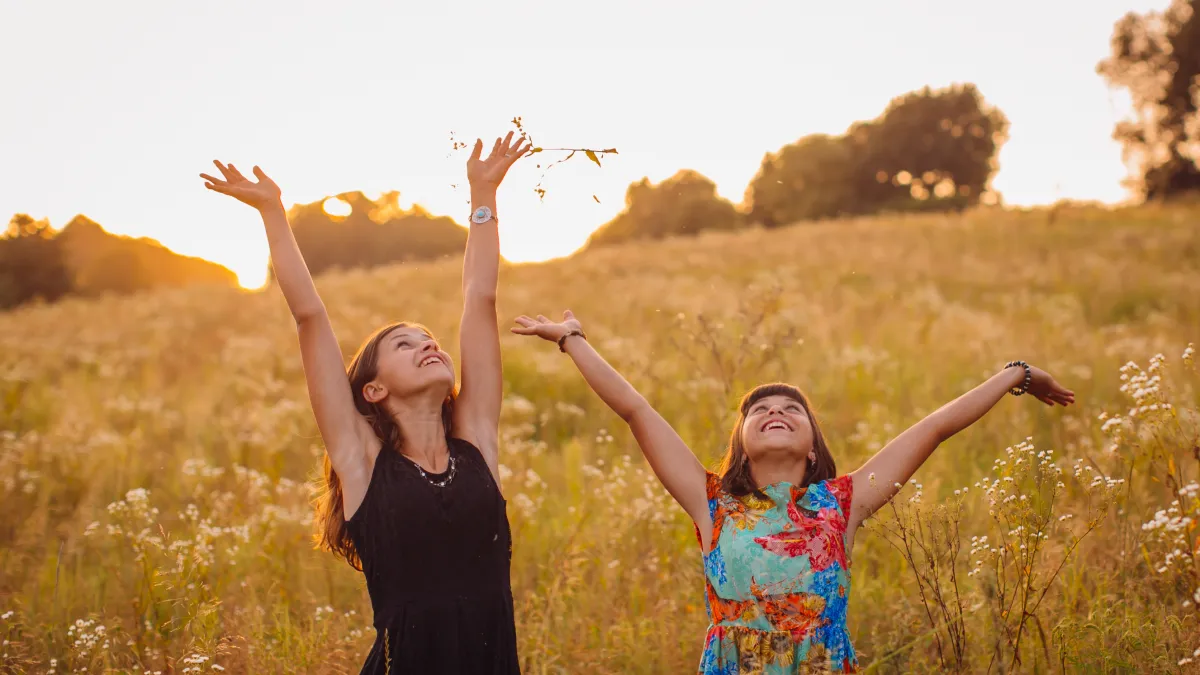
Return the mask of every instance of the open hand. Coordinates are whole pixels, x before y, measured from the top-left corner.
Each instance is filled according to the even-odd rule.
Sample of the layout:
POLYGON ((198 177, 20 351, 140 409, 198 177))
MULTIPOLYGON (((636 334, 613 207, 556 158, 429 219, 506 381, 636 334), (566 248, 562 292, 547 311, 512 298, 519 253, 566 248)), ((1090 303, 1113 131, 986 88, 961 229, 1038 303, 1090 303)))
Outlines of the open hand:
POLYGON ((1075 400, 1074 392, 1061 386, 1048 372, 1030 365, 1031 379, 1027 393, 1048 405, 1057 404, 1065 406, 1072 404, 1075 400))
POLYGON ((490 153, 486 159, 481 159, 483 144, 482 140, 477 140, 472 153, 467 163, 467 172, 469 181, 473 188, 495 189, 502 181, 510 167, 520 158, 528 154, 532 146, 522 136, 513 141, 514 134, 510 131, 504 139, 497 138, 490 153))
POLYGON ((536 336, 549 341, 557 343, 562 336, 573 330, 582 331, 582 327, 571 311, 567 309, 563 316, 563 321, 558 323, 552 322, 543 315, 538 315, 536 319, 532 319, 527 316, 523 315, 514 320, 520 326, 510 329, 514 334, 536 336))
POLYGON ((244 177, 232 164, 225 165, 214 159, 214 164, 222 174, 224 181, 203 173, 199 175, 206 181, 205 188, 231 196, 246 204, 260 210, 280 203, 281 189, 257 166, 253 167, 253 173, 259 182, 253 182, 244 177))

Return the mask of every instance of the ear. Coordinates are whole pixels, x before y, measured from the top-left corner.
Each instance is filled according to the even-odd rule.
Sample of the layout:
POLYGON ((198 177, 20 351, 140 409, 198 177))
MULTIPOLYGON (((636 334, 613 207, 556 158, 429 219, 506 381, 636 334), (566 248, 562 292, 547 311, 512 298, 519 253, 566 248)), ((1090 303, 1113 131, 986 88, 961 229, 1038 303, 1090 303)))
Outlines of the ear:
POLYGON ((376 381, 371 381, 363 387, 364 398, 369 402, 373 404, 378 403, 386 398, 388 394, 387 388, 376 381))

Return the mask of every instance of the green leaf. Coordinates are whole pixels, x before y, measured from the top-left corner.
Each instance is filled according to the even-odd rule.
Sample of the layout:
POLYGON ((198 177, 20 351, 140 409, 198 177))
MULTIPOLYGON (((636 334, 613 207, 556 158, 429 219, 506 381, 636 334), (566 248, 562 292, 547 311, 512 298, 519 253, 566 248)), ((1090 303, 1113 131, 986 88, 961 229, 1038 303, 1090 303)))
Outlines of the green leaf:
POLYGON ((600 160, 596 154, 593 150, 586 150, 585 153, 588 158, 594 162, 599 166, 601 166, 600 160))

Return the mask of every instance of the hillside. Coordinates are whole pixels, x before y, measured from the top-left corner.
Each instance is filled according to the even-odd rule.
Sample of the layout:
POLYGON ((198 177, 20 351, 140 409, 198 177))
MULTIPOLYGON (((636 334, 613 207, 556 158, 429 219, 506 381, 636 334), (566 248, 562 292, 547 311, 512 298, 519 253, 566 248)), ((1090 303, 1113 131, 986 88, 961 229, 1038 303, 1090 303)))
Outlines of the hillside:
POLYGON ((108 233, 99 224, 80 214, 69 222, 57 236, 61 239, 67 264, 74 274, 75 292, 86 295, 113 292, 121 293, 163 287, 176 287, 197 284, 237 286, 236 275, 225 267, 199 258, 180 255, 171 251, 152 239, 127 237, 108 233))
MULTIPOLYGON (((1134 210, 1062 209, 1055 214, 990 211, 839 221, 602 247, 553 263, 502 267, 499 311, 505 328, 516 314, 576 312, 594 345, 639 388, 707 464, 720 457, 738 396, 756 383, 785 379, 810 393, 841 473, 852 470, 891 437, 1014 358, 1043 366, 1076 391, 1079 405, 1064 411, 1007 396, 988 417, 939 448, 897 500, 857 535, 849 621, 860 661, 886 672, 945 672, 952 638, 936 606, 928 612, 921 598, 941 597, 953 611, 961 594, 964 671, 987 672, 997 644, 1006 669, 1033 670, 1179 672, 1177 662, 1200 647, 1199 567, 1173 551, 1199 551, 1194 523, 1200 520, 1200 462, 1191 445, 1200 437, 1200 378, 1181 355, 1200 332, 1200 209, 1146 207, 1134 210), (902 530, 940 555, 939 597, 909 569, 931 570, 919 551, 906 556, 888 543, 902 530), (1170 507, 1192 519, 1191 529, 1142 528, 1170 507), (1021 500, 986 494, 992 479, 1021 500)), ((169 667, 200 654, 231 672, 354 672, 373 637, 361 575, 310 546, 310 489, 322 449, 306 398, 293 324, 277 290, 198 287, 28 307, 0 315, 0 540, 0 614, 0 631, 10 643, 0 669, 44 671, 55 657, 63 671, 169 667), (104 640, 74 642, 101 624, 104 640)), ((523 668, 530 673, 694 673, 707 621, 694 529, 651 475, 624 425, 599 402, 552 344, 506 334, 501 469, 514 539, 512 577, 523 668)), ((460 259, 325 274, 316 281, 347 357, 372 329, 393 318, 420 320, 456 354, 460 259)))

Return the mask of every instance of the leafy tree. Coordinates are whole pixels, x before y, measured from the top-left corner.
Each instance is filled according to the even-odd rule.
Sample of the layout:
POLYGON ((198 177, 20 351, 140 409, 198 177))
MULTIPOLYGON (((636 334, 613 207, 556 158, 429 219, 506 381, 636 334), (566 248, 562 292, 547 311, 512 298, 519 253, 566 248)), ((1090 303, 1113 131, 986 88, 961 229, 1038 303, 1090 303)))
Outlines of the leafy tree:
POLYGON ((54 236, 55 232, 46 220, 35 220, 27 214, 17 214, 12 217, 4 234, 0 239, 0 309, 6 309, 39 298, 48 301, 54 301, 71 291, 72 286, 70 273, 65 263, 61 245, 54 236))
POLYGON ((964 84, 937 90, 927 88, 895 98, 877 119, 854 124, 841 136, 810 135, 765 157, 758 173, 749 185, 745 200, 751 220, 771 228, 802 220, 879 212, 883 210, 941 210, 962 208, 987 198, 989 182, 997 167, 994 159, 1007 134, 1008 121, 999 110, 987 105, 974 85, 964 84))
POLYGON ((124 294, 159 287, 176 287, 200 284, 210 284, 228 286, 236 285, 236 275, 227 268, 203 259, 176 254, 152 239, 120 236, 106 232, 99 224, 84 216, 76 215, 58 235, 65 261, 72 274, 73 292, 85 295, 112 293, 124 294))
POLYGON ((749 185, 746 201, 750 204, 749 218, 767 227, 783 226, 800 220, 836 217, 855 203, 850 193, 854 186, 853 170, 857 153, 852 139, 847 136, 835 137, 816 133, 798 141, 764 157, 758 174, 749 185))
POLYGON ((737 228, 741 223, 741 218, 733 204, 717 195, 715 183, 693 170, 682 170, 673 176, 654 186, 646 177, 627 188, 625 209, 612 220, 599 228, 588 238, 587 246, 602 246, 635 239, 659 239, 670 236, 696 233, 706 230, 727 230, 737 228))
POLYGON ((325 207, 328 200, 296 205, 289 211, 289 219, 298 245, 313 275, 335 268, 345 269, 376 266, 401 261, 434 259, 448 255, 460 254, 465 246, 468 231, 449 217, 432 215, 418 205, 406 210, 399 206, 399 192, 392 191, 373 201, 360 192, 344 193, 328 199, 341 201, 330 205, 350 208, 348 215, 337 215, 337 209, 325 207))
POLYGON ((1116 23, 1111 42, 1112 54, 1098 65, 1097 70, 1112 86, 1127 89, 1134 105, 1134 116, 1117 124, 1113 137, 1123 143, 1126 160, 1138 175, 1131 181, 1145 199, 1167 198, 1200 189, 1200 61, 1200 0, 1174 0, 1166 11, 1141 15, 1131 12, 1116 23))

